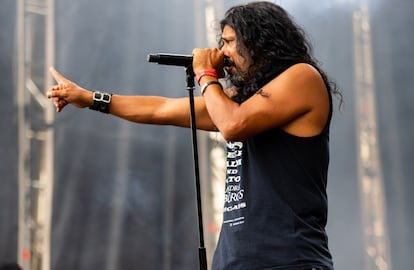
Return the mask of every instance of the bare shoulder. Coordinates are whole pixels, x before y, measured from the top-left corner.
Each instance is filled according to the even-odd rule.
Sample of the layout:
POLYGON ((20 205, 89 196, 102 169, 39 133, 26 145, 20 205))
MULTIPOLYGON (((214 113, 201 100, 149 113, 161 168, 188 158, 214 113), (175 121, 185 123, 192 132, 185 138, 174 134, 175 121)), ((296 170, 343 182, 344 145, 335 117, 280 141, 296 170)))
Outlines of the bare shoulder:
MULTIPOLYGON (((303 63, 299 63, 292 66, 287 69, 278 76, 273 79, 273 80, 263 87, 262 92, 273 96, 277 99, 284 99, 285 101, 302 103, 303 107, 312 106, 313 102, 319 103, 321 98, 328 100, 326 85, 321 75, 317 69, 311 65, 303 63)), ((321 104, 313 104, 317 106, 321 104)))
MULTIPOLYGON (((239 105, 233 107, 230 113, 232 122, 225 121, 235 135, 230 138, 238 140, 248 138, 263 131, 278 127, 293 135, 300 136, 313 136, 319 134, 323 129, 329 116, 329 98, 327 89, 323 79, 318 70, 310 65, 301 63, 291 66, 257 91, 257 94, 252 96, 239 105)), ((235 91, 231 88, 225 91, 228 96, 232 96, 235 91)))
POLYGON ((282 126, 284 130, 295 135, 302 136, 310 136, 318 134, 322 130, 325 125, 329 115, 329 96, 327 87, 321 75, 317 69, 311 65, 303 63, 299 63, 292 66, 286 70, 272 81, 269 86, 269 91, 275 91, 277 98, 283 98, 291 107, 295 109, 294 113, 295 117, 282 126))
POLYGON ((309 64, 303 63, 299 63, 292 66, 287 69, 279 76, 280 80, 287 80, 291 84, 293 83, 294 86, 298 84, 304 83, 308 84, 311 83, 311 86, 325 87, 325 85, 321 75, 317 69, 309 64))

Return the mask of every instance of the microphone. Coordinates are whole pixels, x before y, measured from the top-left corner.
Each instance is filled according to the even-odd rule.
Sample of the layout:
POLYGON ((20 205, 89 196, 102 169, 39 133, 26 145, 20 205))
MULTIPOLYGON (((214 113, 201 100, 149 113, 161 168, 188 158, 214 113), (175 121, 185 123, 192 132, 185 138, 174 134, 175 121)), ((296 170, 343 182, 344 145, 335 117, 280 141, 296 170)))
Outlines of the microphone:
POLYGON ((182 66, 187 67, 191 65, 194 58, 190 55, 170 54, 166 54, 160 53, 158 54, 149 54, 147 57, 148 62, 159 63, 157 64, 165 65, 182 66))
MULTIPOLYGON (((182 66, 187 67, 191 65, 192 65, 193 58, 191 55, 169 54, 160 53, 156 54, 149 54, 147 57, 148 62, 159 63, 157 64, 165 65, 182 66)), ((232 65, 232 64, 227 56, 225 56, 223 60, 224 62, 224 66, 228 66, 232 65)))

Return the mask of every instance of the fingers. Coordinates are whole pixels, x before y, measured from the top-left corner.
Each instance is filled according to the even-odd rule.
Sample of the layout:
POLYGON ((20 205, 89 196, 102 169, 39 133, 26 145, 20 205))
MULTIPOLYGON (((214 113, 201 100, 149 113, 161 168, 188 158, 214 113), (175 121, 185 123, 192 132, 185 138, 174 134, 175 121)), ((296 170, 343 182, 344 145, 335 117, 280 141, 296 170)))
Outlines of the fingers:
POLYGON ((63 108, 69 103, 63 99, 59 98, 55 97, 57 98, 54 98, 53 102, 56 108, 57 113, 58 112, 60 112, 64 109, 63 108))
POLYGON ((59 84, 64 83, 66 79, 57 71, 56 70, 54 67, 50 67, 49 70, 51 74, 54 78, 59 84))
POLYGON ((198 70, 214 68, 215 69, 220 73, 220 77, 223 77, 224 75, 222 71, 224 64, 224 53, 216 48, 207 48, 201 49, 196 47, 193 51, 193 68, 196 73, 198 70))
POLYGON ((56 112, 61 112, 66 105, 70 103, 66 100, 67 88, 72 85, 70 81, 69 81, 57 71, 54 67, 50 67, 49 70, 54 79, 57 81, 58 85, 51 86, 48 90, 47 93, 47 97, 50 98, 54 98, 53 102, 56 108, 56 112))
POLYGON ((61 91, 57 91, 60 90, 60 86, 59 85, 55 85, 55 86, 50 87, 47 92, 46 95, 47 93, 47 98, 60 98, 62 94, 61 91))
POLYGON ((49 70, 54 79, 58 82, 58 85, 55 85, 49 88, 47 92, 47 97, 49 98, 56 97, 60 97, 60 91, 57 91, 62 89, 64 85, 65 79, 59 72, 58 73, 54 67, 50 67, 49 70))
POLYGON ((56 109, 57 112, 61 112, 62 110, 68 103, 67 101, 63 99, 63 92, 61 91, 62 85, 56 85, 51 87, 50 87, 47 92, 47 98, 53 98, 53 104, 55 105, 56 109))
POLYGON ((61 112, 63 109, 68 103, 68 102, 62 99, 58 99, 58 102, 56 108, 57 108, 57 112, 61 112))

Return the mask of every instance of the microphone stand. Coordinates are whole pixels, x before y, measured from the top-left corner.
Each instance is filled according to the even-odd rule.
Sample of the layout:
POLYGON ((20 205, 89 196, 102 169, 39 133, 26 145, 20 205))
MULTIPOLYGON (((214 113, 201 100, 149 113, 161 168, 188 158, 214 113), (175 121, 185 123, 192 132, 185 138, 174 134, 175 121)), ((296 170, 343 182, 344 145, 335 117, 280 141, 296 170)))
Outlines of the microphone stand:
POLYGON ((192 65, 188 65, 190 66, 186 66, 186 75, 187 89, 189 93, 190 113, 190 125, 192 134, 193 152, 194 164, 195 182, 196 192, 197 208, 198 216, 199 238, 199 264, 200 270, 207 270, 207 266, 206 251, 204 244, 203 222, 200 186, 199 164, 198 157, 197 134, 194 100, 194 76, 195 76, 192 65))

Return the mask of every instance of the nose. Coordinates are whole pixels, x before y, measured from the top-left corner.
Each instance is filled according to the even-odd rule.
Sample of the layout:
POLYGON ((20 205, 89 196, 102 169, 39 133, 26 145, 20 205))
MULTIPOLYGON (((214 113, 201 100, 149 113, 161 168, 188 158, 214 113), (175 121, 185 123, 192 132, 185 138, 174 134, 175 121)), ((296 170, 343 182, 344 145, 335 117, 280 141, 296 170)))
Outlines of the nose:
POLYGON ((226 45, 227 44, 223 44, 220 49, 220 50, 225 56, 229 55, 229 52, 226 45))

